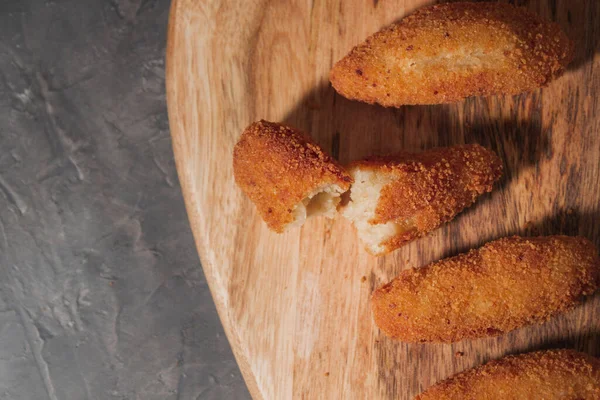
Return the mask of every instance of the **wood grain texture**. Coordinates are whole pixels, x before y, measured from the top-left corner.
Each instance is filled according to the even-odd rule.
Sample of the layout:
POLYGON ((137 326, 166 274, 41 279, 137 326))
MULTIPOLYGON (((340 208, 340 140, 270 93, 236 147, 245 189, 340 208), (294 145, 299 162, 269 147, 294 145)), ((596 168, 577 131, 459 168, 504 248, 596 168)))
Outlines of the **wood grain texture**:
POLYGON ((595 0, 566 1, 538 0, 516 2, 560 24, 577 45, 575 61, 567 73, 549 87, 526 95, 503 98, 474 98, 453 105, 408 107, 390 109, 353 102, 336 95, 327 80, 330 66, 371 33, 431 1, 421 0, 359 1, 289 1, 175 0, 172 5, 167 60, 167 89, 171 130, 179 175, 202 264, 230 342, 253 396, 257 399, 335 399, 340 398, 409 399, 442 378, 506 354, 550 347, 570 347, 600 355, 600 296, 589 299, 582 306, 543 325, 525 328, 498 338, 462 342, 452 345, 413 345, 390 341, 374 327, 369 309, 369 293, 407 267, 420 266, 509 234, 582 234, 600 245, 600 124, 598 96, 600 62, 596 56, 600 31, 600 3, 595 0), (351 225, 343 219, 313 219, 301 228, 278 236, 267 229, 252 205, 234 184, 231 158, 233 146, 245 126, 259 118, 285 122, 311 133, 317 142, 345 163, 372 154, 384 154, 399 150, 416 151, 440 145, 479 143, 495 150, 505 161, 505 176, 492 194, 487 195, 449 224, 434 233, 382 258, 366 255, 351 225))

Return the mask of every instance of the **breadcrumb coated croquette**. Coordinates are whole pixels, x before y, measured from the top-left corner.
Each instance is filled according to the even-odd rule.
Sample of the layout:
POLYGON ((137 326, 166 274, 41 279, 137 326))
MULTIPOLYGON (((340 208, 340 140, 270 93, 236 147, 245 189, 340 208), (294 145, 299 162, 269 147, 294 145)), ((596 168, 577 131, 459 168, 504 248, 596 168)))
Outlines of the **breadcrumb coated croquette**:
POLYGON ((464 2, 428 6, 378 32, 356 47, 345 57, 335 64, 330 74, 330 80, 336 90, 346 98, 396 107, 406 104, 434 104, 456 102, 470 96, 512 95, 533 90, 545 85, 562 74, 573 57, 574 46, 557 24, 545 21, 526 9, 499 2, 484 2, 470 3, 464 2))
POLYGON ((600 360, 583 353, 567 349, 541 351, 512 356, 508 356, 456 375, 433 386, 414 399, 417 400, 468 400, 483 399, 506 400, 531 400, 535 399, 554 400, 600 400, 600 360))
POLYGON ((417 238, 423 236, 437 228, 442 224, 451 220, 461 211, 474 203, 481 194, 491 191, 493 183, 499 179, 502 173, 502 162, 495 153, 479 145, 473 144, 434 149, 420 153, 403 153, 386 157, 374 157, 351 164, 347 169, 354 180, 350 193, 350 200, 343 210, 343 215, 353 222, 368 252, 374 255, 381 255, 396 249, 417 238))
POLYGON ((305 134, 291 127, 261 120, 252 124, 245 129, 234 149, 233 164, 235 181, 255 205, 262 218, 273 231, 282 232, 290 226, 302 224, 306 218, 315 215, 323 215, 332 217, 340 200, 340 196, 349 189, 352 179, 335 160, 328 155, 305 134))
POLYGON ((600 284, 600 261, 597 250, 589 240, 580 237, 554 236, 531 238, 523 238, 515 236, 491 242, 478 249, 419 268, 404 271, 395 279, 374 292, 371 303, 375 322, 383 332, 392 337, 407 342, 453 342, 468 339, 499 335, 532 323, 539 323, 578 304, 581 297, 595 292, 600 284))

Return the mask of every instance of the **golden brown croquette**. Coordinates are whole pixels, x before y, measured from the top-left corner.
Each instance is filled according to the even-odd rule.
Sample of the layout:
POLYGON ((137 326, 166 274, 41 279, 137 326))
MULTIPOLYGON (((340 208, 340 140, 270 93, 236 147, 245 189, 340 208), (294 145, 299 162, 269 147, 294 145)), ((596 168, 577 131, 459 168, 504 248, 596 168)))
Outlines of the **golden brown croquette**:
POLYGON ((273 231, 282 232, 291 226, 300 225, 310 216, 322 215, 333 217, 341 195, 349 189, 352 179, 336 161, 315 144, 309 136, 291 127, 261 120, 252 124, 245 129, 234 149, 233 158, 234 177, 237 184, 256 206, 262 218, 273 231))
POLYGON ((502 173, 502 163, 495 153, 479 145, 473 144, 434 149, 420 153, 402 153, 392 156, 371 158, 353 163, 347 168, 354 181, 350 194, 350 200, 343 210, 343 215, 353 222, 368 252, 374 255, 380 255, 392 251, 417 238, 423 236, 437 228, 442 224, 451 220, 460 212, 474 203, 481 194, 491 191, 493 183, 499 179, 502 173))
POLYGON ((371 304, 375 322, 387 335, 405 342, 453 342, 468 339, 499 335, 532 323, 539 323, 578 304, 582 296, 589 295, 596 291, 600 283, 600 261, 597 250, 589 240, 579 237, 557 236, 526 238, 514 236, 493 241, 476 250, 437 262, 421 268, 403 271, 396 279, 376 290, 373 295, 371 304))
POLYGON ((554 400, 600 400, 600 360, 583 353, 567 349, 541 351, 512 356, 508 356, 456 375, 433 386, 414 399, 417 400, 470 400, 483 399, 506 400, 531 400, 535 399, 554 400))
POLYGON ((461 2, 428 6, 378 32, 356 47, 345 57, 335 64, 330 74, 331 83, 339 93, 350 99, 396 107, 406 104, 435 104, 456 102, 470 96, 512 95, 533 90, 546 85, 562 74, 573 57, 574 46, 557 24, 545 21, 526 9, 499 2, 461 2))

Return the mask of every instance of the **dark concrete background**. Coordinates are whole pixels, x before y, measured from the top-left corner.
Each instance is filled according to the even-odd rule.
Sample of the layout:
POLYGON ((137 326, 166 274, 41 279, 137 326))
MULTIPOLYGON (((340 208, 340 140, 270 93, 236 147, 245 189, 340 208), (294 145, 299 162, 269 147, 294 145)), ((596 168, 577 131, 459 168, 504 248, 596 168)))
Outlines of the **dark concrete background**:
POLYGON ((196 254, 178 183, 169 134, 164 85, 166 31, 170 1, 159 0, 0 0, 0 399, 230 399, 249 398, 220 323, 196 254))

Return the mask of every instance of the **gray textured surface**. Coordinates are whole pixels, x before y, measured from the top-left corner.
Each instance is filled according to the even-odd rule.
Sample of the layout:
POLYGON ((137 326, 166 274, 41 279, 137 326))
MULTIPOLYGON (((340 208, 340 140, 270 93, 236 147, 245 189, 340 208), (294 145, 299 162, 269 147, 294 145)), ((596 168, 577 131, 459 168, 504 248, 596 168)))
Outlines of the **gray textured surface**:
POLYGON ((169 136, 164 89, 164 57, 169 0, 0 0, 0 399, 221 399, 249 397, 220 324, 195 251, 177 179, 169 136))

